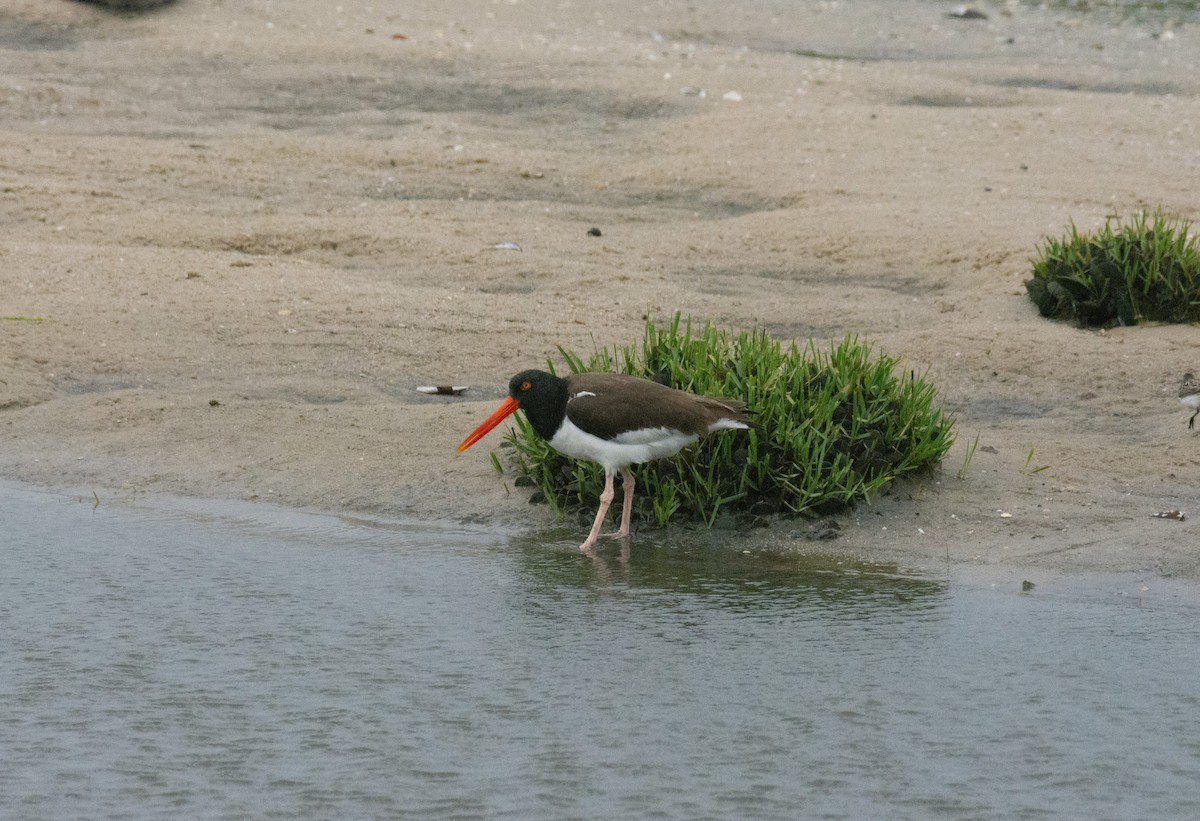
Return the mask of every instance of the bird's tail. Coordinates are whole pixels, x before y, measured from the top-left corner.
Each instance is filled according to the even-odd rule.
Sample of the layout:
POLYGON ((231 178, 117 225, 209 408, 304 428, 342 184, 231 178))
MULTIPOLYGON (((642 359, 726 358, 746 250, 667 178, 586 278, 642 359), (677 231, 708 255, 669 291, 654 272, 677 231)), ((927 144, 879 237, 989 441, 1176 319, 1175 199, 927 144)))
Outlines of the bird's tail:
POLYGON ((716 418, 708 426, 708 432, 724 429, 749 429, 752 421, 746 410, 746 402, 730 398, 704 397, 704 404, 716 418))

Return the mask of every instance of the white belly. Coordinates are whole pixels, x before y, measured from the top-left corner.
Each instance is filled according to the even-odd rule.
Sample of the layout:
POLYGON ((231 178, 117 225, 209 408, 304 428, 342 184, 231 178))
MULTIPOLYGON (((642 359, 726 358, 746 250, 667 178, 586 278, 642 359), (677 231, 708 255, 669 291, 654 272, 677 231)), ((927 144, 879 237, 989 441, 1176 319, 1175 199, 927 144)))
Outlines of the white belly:
POLYGON ((662 428, 642 430, 624 434, 610 440, 602 439, 585 432, 572 423, 568 417, 549 443, 556 450, 571 457, 586 459, 599 463, 607 471, 614 471, 625 465, 642 463, 673 455, 684 447, 697 441, 699 437, 662 428))

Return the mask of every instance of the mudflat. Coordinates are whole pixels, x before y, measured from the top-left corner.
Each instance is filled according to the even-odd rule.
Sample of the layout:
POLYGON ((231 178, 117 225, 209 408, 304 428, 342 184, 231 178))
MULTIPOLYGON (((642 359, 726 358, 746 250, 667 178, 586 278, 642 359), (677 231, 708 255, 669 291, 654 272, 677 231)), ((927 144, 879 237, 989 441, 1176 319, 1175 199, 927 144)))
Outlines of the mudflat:
POLYGON ((897 484, 875 502, 839 517, 838 540, 810 540, 806 521, 780 523, 753 536, 786 549, 992 566, 1021 574, 1086 570, 1200 577, 1200 445, 1175 394, 1183 372, 1200 368, 1200 327, 1179 325, 1085 330, 1039 318, 1022 285, 1041 240, 1145 208, 1193 219, 1200 213, 1200 26, 1165 12, 1152 17, 1088 14, 1015 4, 983 6, 987 19, 952 18, 939 3, 566 3, 523 0, 355 3, 183 0, 131 14, 66 0, 11 0, 0 13, 0 476, 29 482, 95 490, 100 497, 159 492, 261 500, 338 511, 545 526, 554 516, 494 472, 483 445, 458 457, 454 447, 499 402, 510 374, 557 358, 556 344, 581 352, 638 341, 647 318, 665 321, 677 311, 731 330, 765 328, 778 339, 830 345, 851 333, 928 375, 955 419, 958 440, 939 473, 897 484), (417 385, 470 385, 463 397, 425 396, 417 385))

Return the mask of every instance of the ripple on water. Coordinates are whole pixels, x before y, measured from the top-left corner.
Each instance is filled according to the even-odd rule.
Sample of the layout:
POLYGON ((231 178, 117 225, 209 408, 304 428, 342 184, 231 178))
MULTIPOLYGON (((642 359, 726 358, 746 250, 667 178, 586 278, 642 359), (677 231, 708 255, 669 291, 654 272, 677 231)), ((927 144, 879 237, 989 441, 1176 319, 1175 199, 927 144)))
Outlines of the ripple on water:
POLYGON ((0 715, 0 815, 47 817, 232 817, 795 818, 798 813, 831 817, 1189 817, 1200 796, 1200 724, 1194 604, 1162 600, 1140 608, 1103 587, 1040 584, 1034 596, 876 566, 743 553, 675 534, 640 538, 627 563, 610 551, 589 559, 559 541, 399 522, 362 522, 251 505, 159 499, 98 508, 58 495, 0 484, 6 544, 0 556, 0 696, 10 708, 0 715))

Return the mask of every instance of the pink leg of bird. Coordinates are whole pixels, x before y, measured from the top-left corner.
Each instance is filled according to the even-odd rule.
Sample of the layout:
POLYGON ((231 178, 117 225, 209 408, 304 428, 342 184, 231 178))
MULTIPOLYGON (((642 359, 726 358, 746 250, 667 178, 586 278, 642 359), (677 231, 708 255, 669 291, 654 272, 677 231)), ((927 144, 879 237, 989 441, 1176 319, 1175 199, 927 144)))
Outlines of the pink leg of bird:
POLYGON ((600 494, 600 505, 594 523, 588 536, 580 547, 580 551, 587 552, 596 541, 609 507, 614 497, 614 489, 613 485, 614 473, 606 470, 606 478, 604 491, 600 494))
POLYGON ((604 534, 614 538, 627 539, 630 535, 631 517, 634 488, 634 478, 629 466, 623 466, 621 470, 622 474, 622 483, 623 501, 621 525, 619 530, 610 534, 604 534))

